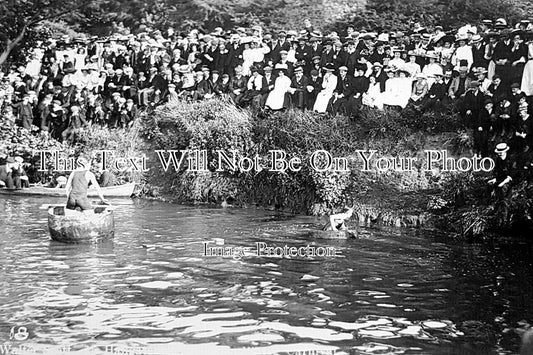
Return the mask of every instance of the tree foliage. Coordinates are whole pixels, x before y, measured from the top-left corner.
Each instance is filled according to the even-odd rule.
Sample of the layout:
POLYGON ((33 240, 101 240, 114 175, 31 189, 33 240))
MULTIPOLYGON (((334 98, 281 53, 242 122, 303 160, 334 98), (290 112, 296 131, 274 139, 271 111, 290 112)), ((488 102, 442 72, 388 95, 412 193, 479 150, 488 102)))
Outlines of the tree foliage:
POLYGON ((81 0, 9 0, 0 2, 0 66, 5 62, 15 47, 27 48, 29 44, 37 38, 40 32, 38 28, 39 24, 46 20, 54 20, 67 15, 71 14, 87 4, 81 0))
POLYGON ((349 13, 329 26, 334 29, 343 30, 347 24, 351 24, 362 30, 407 30, 412 27, 414 22, 419 22, 423 25, 428 26, 439 24, 447 28, 456 28, 468 23, 475 23, 485 18, 491 19, 504 18, 509 22, 514 23, 522 19, 531 17, 533 10, 530 0, 391 0, 387 1, 377 0, 369 0, 364 11, 360 11, 349 13))

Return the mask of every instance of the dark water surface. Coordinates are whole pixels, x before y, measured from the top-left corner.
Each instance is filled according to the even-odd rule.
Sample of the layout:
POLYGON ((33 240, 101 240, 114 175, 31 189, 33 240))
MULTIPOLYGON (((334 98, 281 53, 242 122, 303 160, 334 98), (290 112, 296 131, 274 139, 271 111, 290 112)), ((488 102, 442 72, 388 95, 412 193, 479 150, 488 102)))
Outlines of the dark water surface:
POLYGON ((10 345, 13 353, 36 353, 59 354, 60 346, 72 354, 266 354, 277 353, 322 354, 510 354, 518 352, 520 338, 517 332, 527 322, 533 322, 533 253, 531 244, 509 241, 495 245, 462 244, 433 232, 399 229, 361 229, 360 240, 310 240, 305 230, 321 221, 312 217, 289 217, 269 211, 194 208, 146 201, 114 200, 119 205, 115 213, 116 233, 114 241, 93 245, 67 245, 51 241, 48 234, 46 211, 41 205, 59 200, 0 196, 0 347, 0 355, 10 345), (335 257, 260 257, 248 255, 243 258, 204 256, 204 242, 224 243, 224 247, 248 247, 253 251, 258 241, 274 247, 295 246, 334 247, 339 255, 335 257), (18 332, 23 325, 29 330, 29 340, 9 340, 11 330, 18 332))

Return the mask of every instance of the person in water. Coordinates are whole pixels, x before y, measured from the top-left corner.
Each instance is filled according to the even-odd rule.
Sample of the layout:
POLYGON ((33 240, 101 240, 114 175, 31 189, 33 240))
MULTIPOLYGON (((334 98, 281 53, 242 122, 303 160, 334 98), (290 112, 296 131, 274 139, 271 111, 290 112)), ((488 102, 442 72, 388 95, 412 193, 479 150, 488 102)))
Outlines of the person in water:
POLYGON ((78 208, 84 211, 89 211, 93 209, 91 204, 87 196, 87 190, 90 183, 95 187, 102 202, 107 203, 102 194, 98 183, 94 174, 90 170, 91 164, 86 158, 81 157, 76 160, 77 168, 70 175, 66 183, 67 205, 67 209, 74 209, 78 208))
POLYGON ((350 207, 343 213, 329 215, 329 223, 324 226, 322 230, 329 231, 339 231, 346 230, 348 229, 345 224, 346 220, 350 219, 353 215, 354 211, 353 207, 350 207))

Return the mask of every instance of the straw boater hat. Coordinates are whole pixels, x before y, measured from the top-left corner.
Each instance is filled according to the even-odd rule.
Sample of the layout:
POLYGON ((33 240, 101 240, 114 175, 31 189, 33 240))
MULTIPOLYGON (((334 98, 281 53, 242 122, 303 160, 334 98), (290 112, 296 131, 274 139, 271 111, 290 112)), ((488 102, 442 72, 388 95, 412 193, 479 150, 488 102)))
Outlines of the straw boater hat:
POLYGON ((189 65, 181 65, 178 70, 179 73, 186 74, 191 72, 191 69, 189 65))
POLYGON ((455 42, 457 43, 462 41, 467 42, 468 42, 468 38, 466 34, 461 34, 457 36, 455 42))
POLYGON ((476 34, 472 36, 471 42, 472 44, 482 42, 483 40, 482 36, 478 34, 476 34))
POLYGON ((511 148, 505 143, 499 143, 496 147, 494 151, 497 153, 502 153, 506 152, 511 148))

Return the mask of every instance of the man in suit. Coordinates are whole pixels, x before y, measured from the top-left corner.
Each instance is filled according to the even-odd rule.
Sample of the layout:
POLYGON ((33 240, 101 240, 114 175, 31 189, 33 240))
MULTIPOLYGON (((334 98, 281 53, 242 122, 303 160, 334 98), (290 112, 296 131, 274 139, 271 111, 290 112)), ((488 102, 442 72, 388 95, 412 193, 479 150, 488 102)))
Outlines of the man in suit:
POLYGON ((297 49, 296 50, 295 57, 296 59, 299 63, 310 71, 310 67, 312 60, 312 52, 311 47, 306 44, 306 38, 304 37, 300 37, 298 41, 299 41, 299 44, 297 49))
POLYGON ((366 64, 357 64, 355 71, 355 77, 352 81, 353 88, 352 95, 349 100, 348 108, 347 113, 350 115, 358 115, 359 112, 362 105, 362 97, 364 93, 366 93, 369 87, 369 79, 365 75, 367 68, 366 64))
POLYGON ((292 77, 294 69, 294 67, 293 63, 292 63, 287 60, 288 58, 288 51, 284 50, 281 50, 280 53, 281 58, 279 62, 277 64, 287 65, 287 72, 286 74, 288 77, 292 77))
POLYGON ((239 105, 241 100, 244 96, 247 89, 248 78, 242 74, 242 68, 240 65, 235 68, 235 73, 234 77, 230 80, 230 96, 237 105, 239 105))
POLYGON ((464 108, 461 113, 463 117, 465 126, 469 128, 473 128, 474 124, 478 121, 478 117, 480 112, 484 105, 484 97, 483 93, 479 89, 479 81, 472 81, 469 83, 469 87, 465 94, 463 102, 464 108))
MULTIPOLYGON (((242 45, 241 47, 239 43, 241 38, 237 35, 233 35, 230 37, 230 41, 228 49, 227 60, 227 64, 228 70, 231 76, 233 69, 242 64, 243 62, 243 55, 242 57, 243 50, 242 45)), ((216 68, 219 69, 221 68, 216 68)))
POLYGON ((334 90, 333 95, 329 102, 327 111, 334 115, 338 113, 347 113, 347 106, 349 98, 353 95, 353 83, 350 77, 347 75, 348 69, 345 65, 338 68, 339 72, 339 75, 336 89, 334 90))
POLYGON ((304 71, 301 66, 294 69, 294 76, 291 81, 291 86, 290 90, 292 102, 293 106, 302 109, 306 108, 308 103, 308 91, 307 87, 309 84, 309 79, 304 75, 304 71))
POLYGON ((329 63, 333 63, 333 57, 334 53, 333 48, 333 41, 328 39, 325 43, 325 47, 321 55, 320 64, 321 69, 324 66, 329 63))
POLYGON ((268 66, 267 66, 263 68, 263 70, 264 74, 262 78, 262 83, 260 92, 259 92, 261 96, 259 104, 259 105, 263 109, 269 94, 273 89, 274 87, 275 78, 272 74, 272 67, 268 66))
POLYGON ((321 91, 322 87, 322 80, 317 70, 313 69, 310 73, 310 76, 307 88, 308 94, 308 102, 307 109, 312 110, 318 94, 321 91))
POLYGON ((273 63, 277 63, 280 62, 281 58, 281 51, 287 51, 287 53, 290 49, 290 44, 286 39, 286 32, 281 30, 278 34, 277 38, 277 42, 275 46, 274 45, 270 54, 270 57, 273 63))

